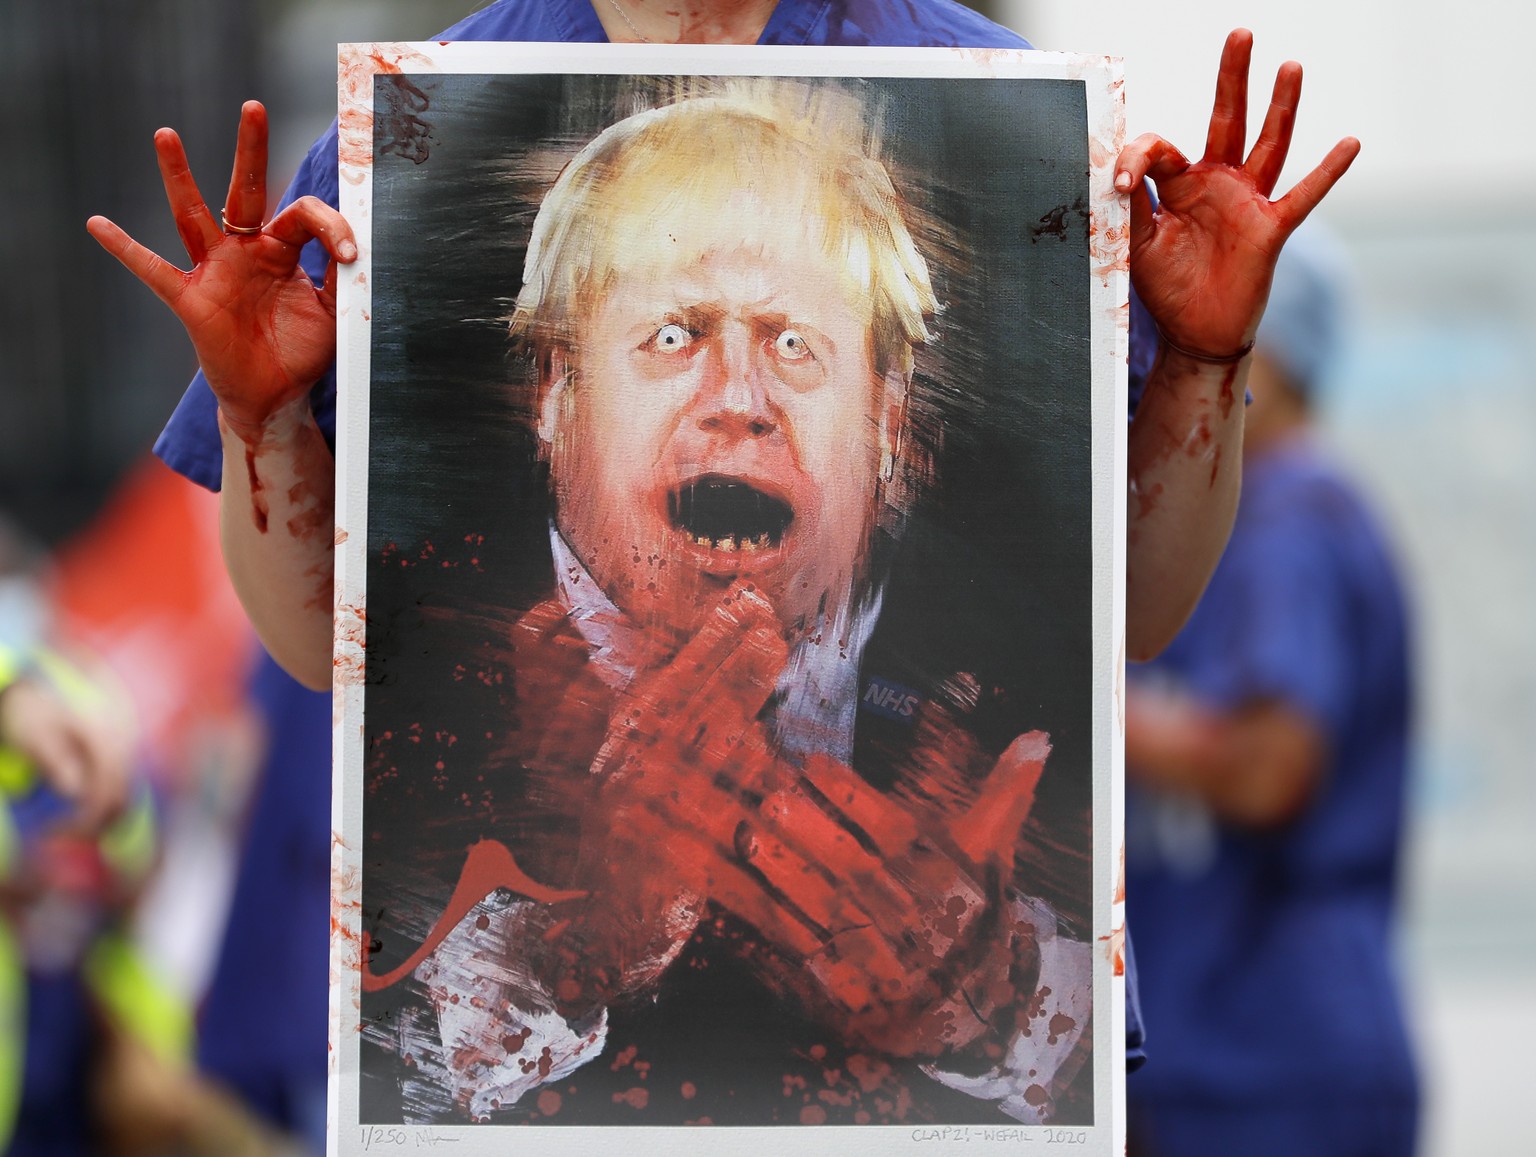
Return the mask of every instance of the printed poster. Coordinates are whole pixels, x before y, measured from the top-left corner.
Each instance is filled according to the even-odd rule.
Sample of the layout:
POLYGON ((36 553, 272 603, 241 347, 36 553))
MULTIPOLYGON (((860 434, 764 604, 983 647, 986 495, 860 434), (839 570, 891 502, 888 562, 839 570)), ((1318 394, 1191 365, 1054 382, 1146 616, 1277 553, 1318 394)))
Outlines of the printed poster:
POLYGON ((1125 489, 1126 207, 1109 185, 1123 122, 1115 61, 1000 51, 396 44, 342 48, 341 202, 361 245, 341 296, 331 1151, 586 1152, 609 1142, 658 1153, 874 1153, 953 1141, 1121 1151, 1123 1086, 1118 719, 1125 489))

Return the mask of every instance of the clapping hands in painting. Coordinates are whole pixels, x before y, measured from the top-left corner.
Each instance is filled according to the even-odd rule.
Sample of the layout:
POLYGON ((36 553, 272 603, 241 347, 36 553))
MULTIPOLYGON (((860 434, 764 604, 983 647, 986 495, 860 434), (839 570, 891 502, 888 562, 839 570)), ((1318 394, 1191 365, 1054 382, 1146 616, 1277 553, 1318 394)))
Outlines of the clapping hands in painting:
POLYGON ((259 445, 266 423, 279 409, 304 399, 335 357, 336 264, 353 262, 358 254, 350 227, 338 212, 312 196, 300 198, 266 223, 267 117, 262 105, 252 100, 243 107, 233 171, 220 224, 200 194, 178 135, 168 128, 155 133, 155 146, 165 191, 193 268, 185 272, 135 241, 107 218, 96 216, 87 223, 92 236, 162 300, 185 326, 227 425, 250 445, 259 445), (317 237, 334 259, 323 286, 314 285, 298 263, 302 247, 317 237))
MULTIPOLYGON (((761 716, 789 654, 771 605, 738 586, 727 595, 696 638, 667 666, 643 678, 621 699, 593 768, 600 780, 597 810, 606 828, 590 846, 602 850, 596 876, 582 880, 596 904, 580 937, 601 939, 604 925, 640 944, 652 940, 644 928, 708 899, 754 926, 771 949, 754 960, 770 983, 798 1000, 849 1040, 894 1055, 936 1056, 963 1047, 989 1031, 991 1015, 1011 1007, 1014 941, 1004 922, 1003 884, 1011 878, 1014 848, 1050 747, 1040 732, 1019 737, 965 802, 908 799, 878 791, 842 763, 818 754, 796 768, 774 753, 761 716)), ((570 953, 565 995, 593 997, 623 973, 622 952, 570 953)))
POLYGON ((1265 123, 1252 149, 1244 159, 1252 33, 1241 29, 1230 33, 1223 51, 1205 153, 1193 165, 1173 144, 1154 134, 1143 134, 1122 149, 1117 166, 1116 187, 1132 197, 1131 270, 1134 286, 1164 335, 1165 344, 1219 361, 1246 349, 1257 331, 1277 257, 1284 242, 1350 167, 1361 146, 1355 138, 1344 138, 1285 197, 1270 200, 1289 151, 1302 81, 1302 67, 1294 61, 1280 66, 1265 123), (1143 179, 1154 181, 1160 202, 1154 207, 1143 179))

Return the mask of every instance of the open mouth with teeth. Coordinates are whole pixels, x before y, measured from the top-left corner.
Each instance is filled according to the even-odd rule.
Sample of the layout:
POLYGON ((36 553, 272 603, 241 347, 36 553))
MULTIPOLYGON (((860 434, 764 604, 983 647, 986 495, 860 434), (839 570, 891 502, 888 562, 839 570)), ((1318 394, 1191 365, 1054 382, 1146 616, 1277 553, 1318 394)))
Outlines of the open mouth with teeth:
POLYGON ((751 553, 777 548, 794 518, 794 512, 787 503, 742 480, 719 475, 705 475, 684 484, 669 496, 669 515, 673 525, 700 547, 719 551, 751 553))

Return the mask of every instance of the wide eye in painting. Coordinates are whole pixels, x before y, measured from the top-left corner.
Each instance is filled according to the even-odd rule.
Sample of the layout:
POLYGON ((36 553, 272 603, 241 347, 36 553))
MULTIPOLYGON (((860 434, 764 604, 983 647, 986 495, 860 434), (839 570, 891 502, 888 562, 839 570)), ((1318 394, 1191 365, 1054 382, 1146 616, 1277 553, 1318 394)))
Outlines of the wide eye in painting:
POLYGON ((653 349, 665 353, 680 353, 686 351, 693 339, 693 335, 682 325, 675 323, 669 323, 662 326, 651 339, 650 344, 653 349))
POLYGON ((797 361, 811 357, 811 350, 805 338, 799 333, 792 329, 786 329, 779 334, 774 343, 774 349, 778 356, 787 360, 797 361))

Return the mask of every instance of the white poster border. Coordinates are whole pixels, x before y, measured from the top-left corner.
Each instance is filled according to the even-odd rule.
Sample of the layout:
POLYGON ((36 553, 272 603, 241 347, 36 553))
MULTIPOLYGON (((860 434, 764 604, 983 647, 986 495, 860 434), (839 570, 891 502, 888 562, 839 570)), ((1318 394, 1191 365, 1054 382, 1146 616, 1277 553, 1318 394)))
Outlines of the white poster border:
POLYGON ((1129 201, 1113 189, 1113 164, 1124 136, 1123 71, 1117 58, 1014 50, 652 45, 576 45, 436 42, 340 45, 340 207, 356 234, 360 258, 342 272, 338 304, 338 374, 334 703, 329 1153, 332 1157, 438 1149, 468 1157, 488 1157, 509 1151, 586 1155, 612 1143, 638 1155, 820 1155, 832 1150, 855 1157, 963 1143, 996 1150, 1070 1143, 1078 1153, 1118 1156, 1124 1149, 1124 1031, 1123 757, 1129 201), (1085 82, 1089 133, 1091 362, 1094 664, 1094 941, 1096 945, 1094 1019, 1096 1124, 1087 1127, 1015 1126, 788 1126, 699 1129, 635 1126, 521 1127, 515 1138, 495 1126, 363 1125, 358 1120, 362 926, 363 691, 365 670, 372 224, 373 76, 392 73, 502 73, 820 77, 896 77, 1065 79, 1085 82))

